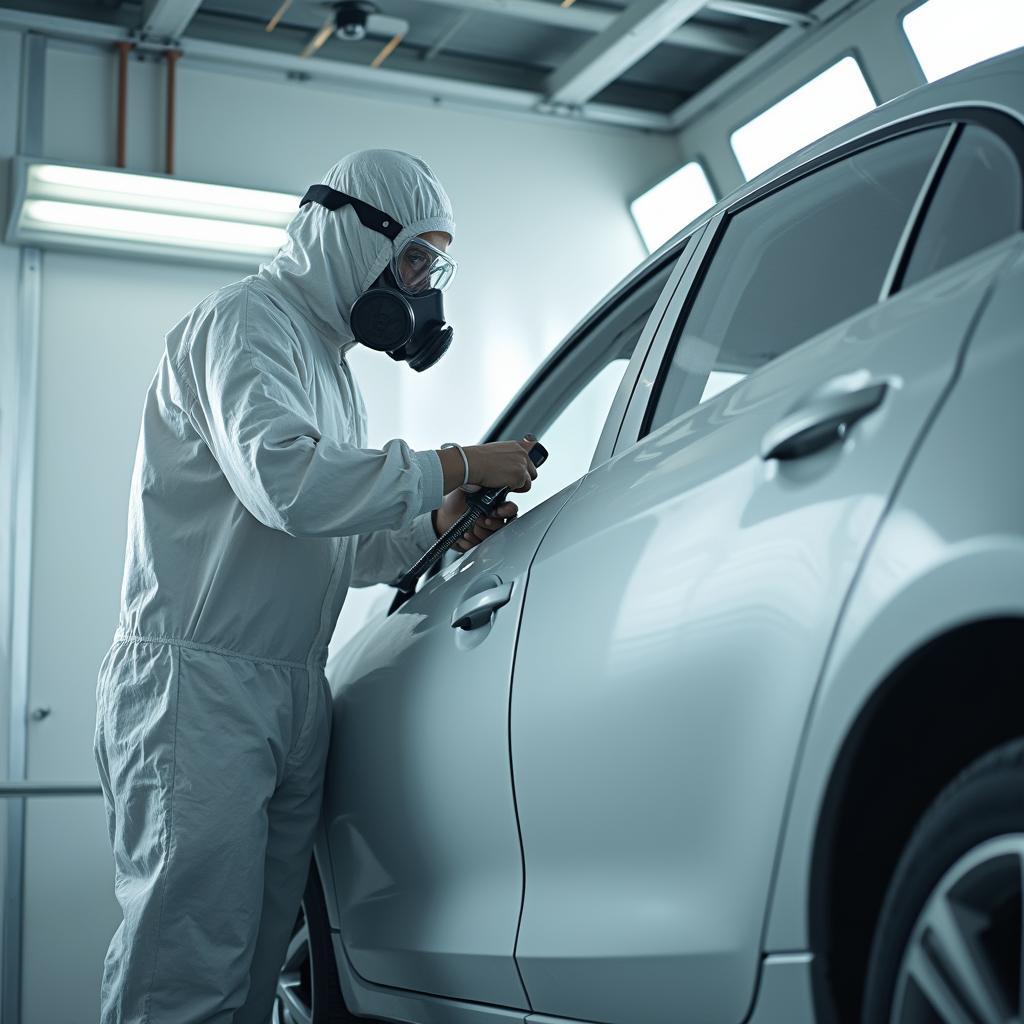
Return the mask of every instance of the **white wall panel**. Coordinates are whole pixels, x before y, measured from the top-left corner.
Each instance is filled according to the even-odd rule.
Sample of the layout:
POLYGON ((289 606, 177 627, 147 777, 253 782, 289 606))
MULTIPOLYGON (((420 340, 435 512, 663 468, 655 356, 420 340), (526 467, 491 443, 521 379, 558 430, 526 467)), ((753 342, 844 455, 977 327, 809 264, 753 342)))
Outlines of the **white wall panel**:
MULTIPOLYGON (((49 158, 113 167, 116 161, 118 56, 114 48, 102 51, 88 44, 51 40, 48 47, 46 85, 46 110, 44 128, 44 151, 49 158)), ((126 101, 126 167, 143 171, 160 171, 164 170, 163 137, 164 128, 165 66, 149 54, 143 61, 133 54, 129 57, 126 101)))
POLYGON ((127 498, 144 396, 162 351, 164 332, 199 299, 232 278, 222 270, 178 267, 154 288, 153 276, 160 268, 143 262, 51 252, 44 255, 40 350, 32 597, 30 709, 43 704, 53 709, 50 716, 29 726, 29 777, 39 779, 91 780, 95 773, 91 751, 92 730, 83 727, 93 719, 96 671, 116 627, 126 532, 127 498))
MULTIPOLYGON (((43 262, 31 619, 29 708, 50 707, 49 717, 28 723, 28 776, 38 780, 96 780, 92 751, 97 669, 116 626, 126 530, 125 511, 143 398, 162 349, 164 332, 196 301, 231 278, 223 271, 175 266, 172 273, 156 264, 74 254, 46 253, 43 262)), ((112 863, 101 798, 37 798, 29 802, 26 818, 22 1024, 74 1023, 96 1020, 103 953, 121 916, 113 895, 112 863)))

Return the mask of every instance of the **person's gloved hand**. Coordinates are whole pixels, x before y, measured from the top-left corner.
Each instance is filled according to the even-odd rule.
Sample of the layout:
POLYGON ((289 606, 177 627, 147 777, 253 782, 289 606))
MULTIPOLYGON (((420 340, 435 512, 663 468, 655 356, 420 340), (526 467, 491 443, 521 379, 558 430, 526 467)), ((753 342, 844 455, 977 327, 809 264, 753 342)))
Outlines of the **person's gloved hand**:
MULTIPOLYGON (((514 502, 508 501, 493 510, 491 515, 480 520, 452 546, 461 552, 467 551, 516 518, 519 509, 514 502)), ((465 498, 465 493, 460 487, 446 496, 442 505, 436 510, 434 519, 436 532, 439 537, 449 529, 468 508, 465 498)))

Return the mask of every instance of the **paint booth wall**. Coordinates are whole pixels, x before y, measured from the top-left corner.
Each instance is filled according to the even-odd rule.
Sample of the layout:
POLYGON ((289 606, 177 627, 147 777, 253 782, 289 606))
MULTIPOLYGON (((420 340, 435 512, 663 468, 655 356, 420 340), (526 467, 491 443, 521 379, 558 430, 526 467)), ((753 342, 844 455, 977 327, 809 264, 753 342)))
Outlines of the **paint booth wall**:
MULTIPOLYGON (((13 495, 11 485, 15 464, 14 435, 11 419, 18 384, 10 370, 15 331, 19 251, 0 244, 0 566, 6 574, 13 569, 13 495)), ((0 100, 0 210, 7 211, 9 190, 9 158, 15 153, 17 142, 17 104, 10 98, 17 97, 20 48, 20 36, 9 32, 0 32, 0 97, 9 98, 0 100)), ((12 595, 5 579, 0 586, 0 754, 6 772, 8 749, 7 739, 10 725, 8 668, 11 662, 12 595)), ((7 864, 6 804, 0 806, 0 880, 6 878, 7 864)))
MULTIPOLYGON (((377 146, 408 149, 430 162, 451 193, 459 232, 452 250, 460 260, 459 278, 445 302, 457 341, 443 363, 421 376, 375 353, 356 351, 351 359, 369 407, 371 444, 399 436, 421 449, 449 440, 474 441, 536 364, 581 316, 644 255, 626 204, 651 178, 671 172, 679 161, 675 138, 373 99, 348 94, 340 87, 193 66, 186 57, 178 68, 177 174, 190 178, 300 193, 346 151, 377 146)), ((29 779, 94 781, 92 743, 96 670, 115 628, 124 547, 126 502, 143 396, 158 360, 165 332, 202 296, 245 273, 174 264, 48 252, 43 255, 37 440, 34 493, 28 707, 50 706, 49 718, 27 722, 29 779)), ((26 812, 23 1023, 95 1020, 103 951, 118 921, 102 803, 92 798, 30 800, 26 812)), ((114 54, 68 43, 53 43, 47 54, 44 155, 55 159, 110 166, 114 157, 116 63, 114 54)), ((140 171, 162 170, 164 70, 158 63, 132 61, 129 74, 128 167, 140 171)), ((17 253, 0 245, 0 334, 5 347, 14 343, 17 253)), ((344 611, 336 641, 351 633, 379 594, 357 590, 344 611)), ((0 75, 14 79, 20 42, 16 33, 0 33, 0 75)), ((0 116, 0 156, 14 150, 14 103, 5 98, 0 116)))

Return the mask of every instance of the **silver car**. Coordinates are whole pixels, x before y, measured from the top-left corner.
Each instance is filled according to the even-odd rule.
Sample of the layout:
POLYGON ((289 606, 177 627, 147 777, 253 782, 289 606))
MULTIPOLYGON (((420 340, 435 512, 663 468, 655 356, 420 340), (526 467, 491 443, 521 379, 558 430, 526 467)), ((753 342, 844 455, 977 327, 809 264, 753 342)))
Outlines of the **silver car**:
POLYGON ((459 559, 453 556, 397 610, 382 610, 329 664, 335 716, 322 828, 276 1011, 281 1021, 347 1021, 359 1016, 423 1024, 741 1024, 988 1024, 1021 1020, 1024 847, 1024 377, 1024 51, 1016 51, 887 103, 742 187, 654 254, 580 324, 508 406, 487 439, 537 434, 552 453, 517 521, 459 559))

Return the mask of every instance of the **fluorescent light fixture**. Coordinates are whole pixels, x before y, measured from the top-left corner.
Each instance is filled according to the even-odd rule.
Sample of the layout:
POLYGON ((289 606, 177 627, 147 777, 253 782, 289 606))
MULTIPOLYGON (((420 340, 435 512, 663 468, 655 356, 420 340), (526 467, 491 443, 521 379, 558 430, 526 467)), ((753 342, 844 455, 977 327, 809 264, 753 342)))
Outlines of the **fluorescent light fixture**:
POLYGON ((1024 45, 1024 4, 1019 0, 929 0, 908 13, 903 19, 903 28, 927 80, 932 81, 997 55, 1024 45))
POLYGON ((730 142, 744 175, 749 179, 833 130, 874 108, 876 104, 857 61, 847 56, 732 133, 730 142))
POLYGON ((19 159, 15 160, 15 200, 7 235, 7 243, 155 257, 234 266, 250 267, 273 254, 286 241, 286 225, 300 206, 296 195, 183 180, 168 177, 19 159))
POLYGON ((704 170, 698 162, 692 161, 656 185, 631 203, 631 212, 649 252, 654 251, 703 212, 715 204, 716 199, 704 170))

